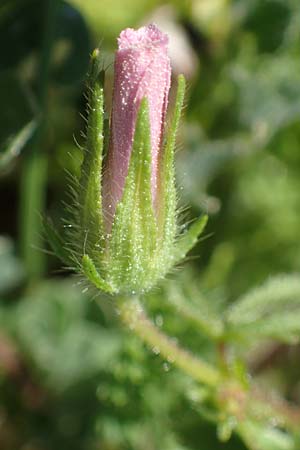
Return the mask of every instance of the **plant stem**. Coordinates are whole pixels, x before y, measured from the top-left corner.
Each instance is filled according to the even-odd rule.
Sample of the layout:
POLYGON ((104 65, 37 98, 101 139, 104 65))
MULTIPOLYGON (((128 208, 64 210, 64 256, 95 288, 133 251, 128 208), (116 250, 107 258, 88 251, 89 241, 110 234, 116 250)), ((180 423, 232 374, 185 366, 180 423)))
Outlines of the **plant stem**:
POLYGON ((298 430, 300 421, 300 410, 283 399, 276 396, 269 392, 264 392, 254 384, 247 389, 240 384, 237 380, 225 378, 218 370, 201 359, 195 356, 188 351, 178 346, 176 342, 162 332, 147 316, 141 304, 136 297, 128 297, 118 299, 118 312, 123 323, 127 327, 138 336, 156 353, 167 359, 194 379, 214 389, 218 399, 228 414, 236 416, 238 420, 243 422, 246 419, 260 418, 263 422, 276 419, 277 423, 291 430, 298 430))
POLYGON ((265 391, 255 385, 251 388, 248 400, 249 404, 249 413, 255 417, 260 415, 266 419, 275 417, 278 425, 282 426, 294 431, 299 431, 300 421, 300 411, 299 406, 293 405, 283 398, 281 398, 278 394, 265 391))
POLYGON ((211 387, 217 387, 221 380, 221 375, 216 369, 201 359, 193 355, 188 351, 179 347, 176 342, 159 330, 147 316, 137 298, 133 297, 119 299, 118 310, 123 323, 139 336, 144 342, 150 346, 153 351, 158 353, 188 374, 194 379, 211 387))
POLYGON ((34 279, 39 278, 45 272, 45 255, 41 252, 42 242, 42 225, 40 217, 44 211, 46 193, 47 171, 47 155, 42 149, 46 115, 47 109, 47 91, 49 76, 51 51, 55 35, 55 28, 58 0, 48 0, 45 2, 44 19, 44 36, 40 56, 38 74, 38 78, 37 97, 40 115, 39 127, 33 140, 31 148, 27 153, 22 170, 20 189, 20 242, 21 252, 26 270, 29 278, 34 279))

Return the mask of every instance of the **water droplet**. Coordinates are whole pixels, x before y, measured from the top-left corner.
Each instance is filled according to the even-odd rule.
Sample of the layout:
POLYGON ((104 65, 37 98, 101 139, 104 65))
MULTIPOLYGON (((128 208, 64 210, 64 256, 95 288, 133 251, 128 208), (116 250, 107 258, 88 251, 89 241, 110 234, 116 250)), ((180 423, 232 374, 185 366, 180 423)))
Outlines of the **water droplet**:
POLYGON ((175 360, 173 356, 169 355, 168 355, 167 359, 168 363, 172 364, 172 362, 173 364, 175 360))
POLYGON ((162 327, 163 323, 163 319, 162 315, 157 315, 155 319, 155 323, 158 327, 162 327))
POLYGON ((164 371, 168 372, 170 369, 170 364, 168 362, 164 362, 163 365, 163 367, 164 371))
POLYGON ((152 352, 156 355, 159 355, 160 354, 160 350, 159 347, 155 346, 152 348, 152 352))

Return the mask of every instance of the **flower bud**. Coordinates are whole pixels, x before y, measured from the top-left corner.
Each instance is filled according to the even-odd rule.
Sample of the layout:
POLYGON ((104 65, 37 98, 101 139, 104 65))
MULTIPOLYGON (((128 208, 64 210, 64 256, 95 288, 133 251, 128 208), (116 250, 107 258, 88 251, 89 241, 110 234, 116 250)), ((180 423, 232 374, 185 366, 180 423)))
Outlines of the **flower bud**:
POLYGON ((61 243, 57 233, 46 223, 47 233, 54 249, 68 265, 72 261, 73 265, 99 289, 112 294, 144 292, 154 286, 178 262, 183 258, 196 242, 206 223, 205 216, 194 223, 188 231, 178 236, 174 160, 174 150, 177 130, 184 98, 185 81, 182 75, 178 76, 177 92, 173 115, 167 131, 165 124, 171 73, 168 55, 168 38, 154 24, 137 30, 127 29, 122 32, 118 41, 119 47, 116 53, 113 100, 109 134, 105 133, 103 84, 104 74, 100 69, 98 50, 93 52, 88 83, 88 98, 89 102, 84 159, 79 182, 75 189, 76 195, 71 233, 61 243), (109 142, 107 158, 103 169, 103 149, 105 141, 109 142))
POLYGON ((104 213, 107 219, 108 227, 111 227, 117 204, 121 199, 128 170, 133 143, 137 115, 142 99, 147 98, 149 113, 151 144, 151 180, 153 205, 156 204, 158 176, 158 161, 161 150, 170 83, 171 73, 170 61, 168 55, 168 37, 154 25, 147 26, 137 30, 129 29, 122 31, 118 40, 118 51, 116 52, 113 100, 110 143, 108 164, 104 178, 103 190, 104 198, 104 213))

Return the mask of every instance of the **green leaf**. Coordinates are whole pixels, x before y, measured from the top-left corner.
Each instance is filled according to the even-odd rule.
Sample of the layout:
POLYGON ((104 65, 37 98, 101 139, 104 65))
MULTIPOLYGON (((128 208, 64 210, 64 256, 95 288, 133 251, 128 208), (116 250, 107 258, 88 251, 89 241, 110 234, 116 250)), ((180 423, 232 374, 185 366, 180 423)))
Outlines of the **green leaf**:
POLYGON ((196 220, 184 234, 180 236, 176 244, 173 256, 173 263, 176 264, 185 257, 189 250, 191 250, 197 242, 207 223, 208 217, 207 215, 204 215, 197 220, 196 220))
POLYGON ((82 259, 82 269, 84 274, 94 286, 98 289, 110 294, 114 293, 114 290, 111 285, 101 278, 96 268, 94 263, 90 257, 86 254, 85 254, 82 259))
POLYGON ((238 431, 244 441, 249 447, 249 449, 254 450, 297 450, 295 443, 292 437, 287 433, 273 427, 269 427, 260 424, 256 422, 244 421, 239 424, 238 431))
POLYGON ((112 278, 120 281, 130 289, 135 285, 138 287, 143 285, 155 262, 155 254, 157 242, 157 227, 153 207, 151 187, 151 146, 148 102, 145 97, 141 103, 137 118, 134 140, 128 174, 126 178, 123 196, 117 207, 114 222, 112 228, 112 235, 110 243, 110 249, 112 272, 112 278))
POLYGON ((78 393, 78 383, 89 384, 94 376, 101 380, 101 372, 106 371, 110 363, 115 360, 122 347, 122 341, 119 333, 102 326, 97 320, 97 314, 91 317, 90 310, 92 305, 88 296, 83 294, 74 283, 74 279, 53 280, 38 284, 23 297, 20 302, 16 302, 10 309, 6 309, 1 319, 1 327, 5 329, 10 328, 13 332, 19 348, 29 357, 34 370, 38 370, 39 376, 43 383, 55 391, 62 391, 76 385, 78 393))
POLYGON ((33 119, 33 120, 28 123, 11 138, 6 148, 1 152, 0 157, 0 170, 6 167, 20 154, 22 150, 33 135, 37 128, 37 121, 33 119))
POLYGON ((11 71, 8 71, 0 74, 0 96, 4 106, 0 110, 0 171, 4 169, 9 164, 19 155, 35 132, 38 125, 37 112, 34 107, 34 98, 27 85, 19 79, 17 75, 11 71))
POLYGON ((293 54, 281 53, 275 58, 263 58, 254 65, 249 67, 243 64, 235 63, 232 66, 230 71, 233 80, 239 93, 240 109, 240 121, 255 134, 256 143, 265 144, 281 129, 294 122, 299 120, 300 114, 300 108, 299 104, 300 94, 300 62, 298 58, 294 58, 293 54))
POLYGON ((183 278, 183 282, 175 284, 173 280, 169 288, 169 289, 166 293, 166 297, 170 304, 174 305, 181 317, 183 317, 191 323, 194 323, 200 331, 211 339, 218 339, 222 336, 224 329, 223 323, 220 316, 213 308, 209 299, 202 297, 199 285, 196 290, 192 280, 188 278, 183 278))
POLYGON ((246 339, 257 339, 263 337, 270 337, 285 342, 297 342, 300 338, 300 275, 282 275, 282 276, 271 279, 261 286, 251 291, 236 301, 227 311, 227 322, 229 326, 230 333, 237 334, 246 339))

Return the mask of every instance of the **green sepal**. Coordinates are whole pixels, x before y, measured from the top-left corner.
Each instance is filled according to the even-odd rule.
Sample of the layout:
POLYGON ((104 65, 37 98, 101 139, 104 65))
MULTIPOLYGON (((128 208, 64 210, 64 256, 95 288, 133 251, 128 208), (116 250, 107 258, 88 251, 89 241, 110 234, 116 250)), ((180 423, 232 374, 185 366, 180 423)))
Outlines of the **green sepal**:
POLYGON ((177 206, 177 198, 175 178, 174 156, 175 152, 176 136, 180 120, 184 100, 185 88, 185 79, 183 75, 179 75, 177 85, 177 90, 173 116, 167 136, 163 154, 160 167, 159 208, 159 220, 161 243, 164 247, 168 255, 173 245, 177 230, 177 214, 176 210, 177 206))
POLYGON ((115 292, 112 286, 103 279, 101 277, 99 274, 93 261, 86 253, 82 258, 82 271, 83 273, 90 282, 98 289, 110 294, 112 294, 115 292))
POLYGON ((98 82, 103 86, 104 84, 104 71, 102 68, 103 62, 100 56, 100 50, 96 47, 91 54, 89 70, 88 74, 87 79, 89 85, 92 85, 98 82))
POLYGON ((177 263, 185 257, 188 252, 192 249, 197 242, 205 227, 207 223, 208 219, 208 215, 204 215, 198 219, 192 224, 188 230, 179 237, 175 245, 175 248, 173 254, 173 264, 177 263))
POLYGON ((74 261, 71 257, 70 253, 65 247, 65 241, 61 235, 58 232, 49 218, 44 218, 43 221, 44 232, 47 239, 53 251, 58 258, 68 267, 74 267, 74 261))
POLYGON ((152 265, 155 261, 155 255, 157 240, 157 226, 153 208, 151 185, 151 143, 149 113, 148 101, 145 97, 141 102, 137 118, 133 146, 122 199, 117 207, 112 229, 112 233, 109 246, 110 262, 110 275, 113 283, 131 291, 141 286, 147 287, 147 278, 154 269, 152 265))
POLYGON ((103 246, 101 245, 103 238, 103 222, 102 207, 101 186, 103 154, 103 141, 104 91, 103 87, 104 83, 104 71, 100 69, 99 55, 99 51, 95 50, 92 55, 91 60, 91 66, 88 81, 88 112, 86 138, 86 142, 79 186, 79 193, 78 198, 80 211, 79 215, 80 219, 80 228, 81 232, 80 241, 84 242, 86 250, 92 253, 96 250, 99 256, 99 251, 103 246))

